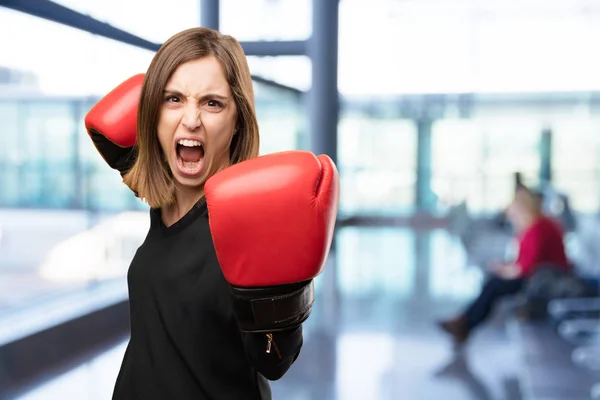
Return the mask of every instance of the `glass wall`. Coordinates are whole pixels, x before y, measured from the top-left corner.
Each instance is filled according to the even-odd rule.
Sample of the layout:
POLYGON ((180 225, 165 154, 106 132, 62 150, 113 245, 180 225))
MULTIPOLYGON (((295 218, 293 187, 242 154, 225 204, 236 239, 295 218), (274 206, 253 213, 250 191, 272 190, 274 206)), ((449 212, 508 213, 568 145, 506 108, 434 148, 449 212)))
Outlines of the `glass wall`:
POLYGON ((509 203, 513 193, 515 172, 520 172, 528 183, 537 184, 540 166, 539 142, 542 130, 541 121, 533 119, 511 118, 503 118, 441 119, 435 122, 432 131, 432 188, 439 198, 450 203, 467 200, 470 211, 488 213, 500 211, 509 203))
POLYGON ((407 214, 414 210, 417 154, 417 129, 415 123, 409 119, 393 118, 379 118, 371 116, 367 113, 354 113, 350 112, 342 115, 338 129, 338 153, 341 178, 341 187, 340 210, 342 214, 364 214, 380 216, 407 214))
MULTIPOLYGON (((23 97, 0 98, 0 118, 5 121, 0 129, 0 187, 6 188, 0 194, 0 207, 67 209, 82 209, 98 211, 118 211, 132 209, 145 209, 144 205, 123 185, 119 174, 107 166, 97 152, 85 130, 83 119, 98 97, 64 98, 40 94, 23 97)), ((293 149, 306 146, 304 127, 305 122, 302 117, 300 96, 294 92, 279 88, 273 88, 264 83, 255 83, 259 124, 261 129, 261 153, 293 149)))
POLYGON ((553 162, 552 169, 554 184, 571 195, 573 209, 588 213, 594 213, 600 210, 600 118, 587 113, 579 114, 575 113, 572 117, 563 117, 552 124, 552 148, 551 153, 553 162))
POLYGON ((270 85, 261 80, 254 83, 256 102, 256 109, 260 132, 260 154, 264 154, 295 149, 302 149, 307 150, 309 145, 306 127, 307 122, 302 93, 296 90, 279 85, 270 85))
POLYGON ((520 173, 525 184, 540 189, 545 183, 544 168, 550 168, 551 187, 568 196, 574 212, 581 214, 594 214, 600 210, 600 126, 598 104, 593 93, 554 93, 455 95, 413 95, 376 99, 346 98, 338 133, 338 147, 342 184, 341 209, 343 213, 388 216, 409 216, 415 212, 416 192, 419 180, 426 190, 428 186, 436 201, 428 211, 435 215, 444 215, 450 205, 465 201, 472 215, 493 215, 503 210, 510 201, 513 193, 516 173, 520 173), (431 121, 431 131, 426 131, 428 124, 419 124, 424 118, 431 121), (431 140, 417 140, 430 134, 431 140))

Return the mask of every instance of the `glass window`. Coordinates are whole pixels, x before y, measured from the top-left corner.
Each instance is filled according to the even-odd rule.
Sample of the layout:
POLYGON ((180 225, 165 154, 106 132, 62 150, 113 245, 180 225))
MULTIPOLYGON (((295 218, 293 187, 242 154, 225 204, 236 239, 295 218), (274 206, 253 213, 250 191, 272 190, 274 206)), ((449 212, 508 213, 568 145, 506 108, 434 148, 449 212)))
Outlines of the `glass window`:
POLYGON ((342 117, 339 126, 338 152, 341 177, 341 188, 340 211, 346 214, 366 213, 372 215, 404 215, 413 211, 416 176, 417 148, 417 129, 412 120, 392 119, 380 119, 358 114, 350 114, 342 117))
POLYGON ((481 167, 483 162, 483 135, 478 131, 474 122, 470 120, 443 119, 434 122, 432 126, 432 152, 431 165, 432 171, 431 182, 433 191, 442 203, 455 204, 464 200, 468 201, 470 207, 482 208, 483 200, 481 186, 483 175, 481 167))
POLYGON ((470 211, 476 213, 494 213, 500 211, 509 203, 514 191, 514 172, 521 172, 527 184, 537 185, 540 163, 539 143, 543 126, 541 120, 526 118, 497 116, 460 120, 444 119, 435 122, 432 128, 432 186, 437 195, 447 203, 455 203, 466 199, 470 211))
POLYGON ((77 208, 81 206, 79 200, 82 176, 76 173, 79 159, 76 143, 80 129, 76 124, 74 117, 76 102, 39 97, 36 99, 26 99, 0 100, 0 115, 4 116, 6 122, 0 129, 3 144, 0 156, 0 186, 7 189, 0 194, 0 207, 77 208))
POLYGON ((26 206, 40 208, 55 208, 77 206, 75 197, 77 186, 75 180, 76 175, 72 173, 75 166, 75 137, 77 131, 74 125, 72 102, 54 102, 32 101, 21 103, 23 120, 22 128, 19 132, 18 147, 13 149, 21 161, 17 172, 21 184, 19 196, 20 204, 26 206))
POLYGON ((286 88, 277 87, 260 82, 255 82, 256 109, 260 132, 260 154, 297 149, 307 149, 308 145, 305 126, 307 122, 301 95, 300 93, 286 88))
POLYGON ((559 190, 564 192, 569 196, 573 209, 586 213, 593 213, 600 209, 600 125, 598 119, 585 116, 579 117, 575 116, 554 121, 551 126, 552 132, 552 162, 553 168, 552 173, 553 183, 559 190))
POLYGON ((250 70, 252 74, 299 90, 306 91, 310 89, 312 76, 310 58, 303 56, 287 56, 267 57, 249 56, 247 57, 250 70))
POLYGON ((536 187, 539 183, 540 157, 540 139, 543 128, 542 121, 534 118, 520 118, 511 116, 477 120, 478 129, 484 137, 484 156, 482 190, 485 195, 482 210, 490 212, 497 212, 505 208, 510 201, 514 193, 514 172, 521 172, 526 184, 536 187))
POLYGON ((22 120, 20 113, 20 109, 15 102, 0 101, 0 120, 2 123, 0 126, 0 189, 0 207, 11 207, 16 206, 19 202, 19 197, 20 187, 18 173, 19 167, 24 161, 17 150, 19 147, 19 137, 18 132, 21 130, 22 120))

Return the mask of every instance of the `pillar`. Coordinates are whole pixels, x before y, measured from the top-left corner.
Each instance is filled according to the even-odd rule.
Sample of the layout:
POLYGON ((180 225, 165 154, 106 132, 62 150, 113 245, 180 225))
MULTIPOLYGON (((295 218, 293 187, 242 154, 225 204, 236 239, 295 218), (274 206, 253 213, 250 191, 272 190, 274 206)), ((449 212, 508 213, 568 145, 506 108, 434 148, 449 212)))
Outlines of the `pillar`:
POLYGON ((220 17, 219 6, 220 0, 200 0, 200 4, 201 26, 203 27, 210 28, 215 30, 219 30, 219 25, 220 17))
POLYGON ((420 117, 417 121, 418 132, 417 151, 417 166, 416 189, 416 195, 415 204, 417 212, 425 212, 432 211, 434 204, 433 192, 431 187, 432 173, 432 137, 431 130, 433 121, 428 117, 420 117))
POLYGON ((307 97, 307 105, 310 131, 310 150, 317 154, 326 154, 331 157, 333 161, 337 164, 337 129, 339 114, 338 81, 337 77, 338 61, 338 12, 339 0, 312 0, 312 34, 308 44, 308 53, 312 62, 312 85, 307 97))

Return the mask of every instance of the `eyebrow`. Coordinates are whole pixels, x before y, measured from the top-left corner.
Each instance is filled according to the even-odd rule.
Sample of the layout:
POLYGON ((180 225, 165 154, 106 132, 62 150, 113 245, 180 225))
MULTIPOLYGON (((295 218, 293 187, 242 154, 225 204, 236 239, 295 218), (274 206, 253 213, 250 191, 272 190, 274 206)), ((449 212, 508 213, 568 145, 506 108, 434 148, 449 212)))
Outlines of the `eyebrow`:
MULTIPOLYGON (((214 93, 209 93, 200 97, 200 99, 214 98, 225 101, 229 99, 229 97, 214 93)), ((165 89, 164 94, 167 95, 167 94, 181 97, 185 97, 181 91, 175 90, 165 89)))

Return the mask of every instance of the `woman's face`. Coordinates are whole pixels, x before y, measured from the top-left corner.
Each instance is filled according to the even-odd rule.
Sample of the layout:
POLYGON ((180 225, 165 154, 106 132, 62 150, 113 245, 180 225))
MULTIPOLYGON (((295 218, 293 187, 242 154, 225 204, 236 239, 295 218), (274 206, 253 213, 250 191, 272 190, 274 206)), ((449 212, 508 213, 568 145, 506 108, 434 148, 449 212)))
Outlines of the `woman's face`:
POLYGON ((230 144, 236 129, 237 110, 231 91, 220 64, 215 57, 210 56, 182 64, 175 71, 167 83, 159 116, 158 129, 159 141, 174 178, 180 186, 197 187, 203 185, 210 175, 229 164, 230 144), (211 171, 207 171, 211 164, 211 171))
POLYGON ((523 216, 523 212, 522 208, 517 200, 513 200, 506 210, 506 214, 508 219, 513 226, 518 230, 520 229, 522 222, 523 216))
POLYGON ((529 195, 529 194, 517 192, 513 200, 507 210, 507 216, 510 221, 517 230, 521 230, 527 227, 535 216, 536 212, 534 209, 536 200, 529 195))

